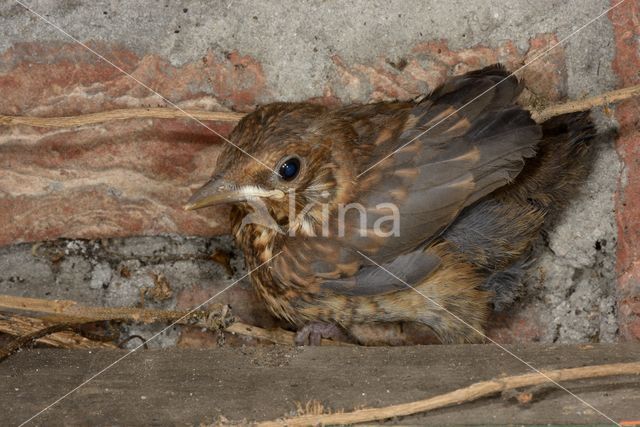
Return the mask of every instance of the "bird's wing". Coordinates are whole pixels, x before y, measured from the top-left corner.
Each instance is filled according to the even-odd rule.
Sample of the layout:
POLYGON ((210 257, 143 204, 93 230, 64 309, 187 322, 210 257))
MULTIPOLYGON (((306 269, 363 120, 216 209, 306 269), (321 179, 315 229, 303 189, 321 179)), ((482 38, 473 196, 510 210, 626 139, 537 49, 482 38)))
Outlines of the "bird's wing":
POLYGON ((391 292, 407 286, 391 277, 390 272, 410 284, 414 284, 434 271, 439 264, 439 259, 421 250, 453 222, 462 209, 509 182, 521 171, 525 159, 534 155, 542 131, 527 112, 514 104, 522 86, 515 77, 510 77, 502 67, 494 66, 454 78, 436 90, 423 101, 409 108, 384 108, 384 105, 363 107, 363 115, 352 107, 349 111, 358 125, 353 128, 360 133, 361 144, 369 144, 370 157, 361 163, 354 208, 346 210, 336 219, 342 230, 329 238, 288 238, 277 262, 274 273, 281 281, 300 286, 312 284, 326 290, 347 295, 369 295, 391 292), (382 117, 370 116, 380 110, 382 117))
POLYGON ((501 67, 493 66, 454 78, 406 112, 395 113, 375 135, 368 136, 373 144, 370 157, 363 165, 358 183, 356 203, 366 209, 366 216, 354 209, 345 214, 345 235, 342 243, 356 248, 380 263, 388 263, 400 255, 414 251, 438 235, 455 220, 462 209, 511 181, 522 169, 525 159, 534 155, 537 144, 541 137, 540 127, 532 120, 529 113, 514 103, 521 90, 521 84, 501 67), (397 216, 397 229, 392 229, 393 221, 382 219, 397 216))

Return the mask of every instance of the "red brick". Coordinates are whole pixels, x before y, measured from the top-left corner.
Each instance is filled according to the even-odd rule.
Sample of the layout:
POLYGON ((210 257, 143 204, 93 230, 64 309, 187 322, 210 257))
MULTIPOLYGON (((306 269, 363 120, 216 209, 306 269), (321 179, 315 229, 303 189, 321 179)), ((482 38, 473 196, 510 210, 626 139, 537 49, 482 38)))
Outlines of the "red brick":
POLYGON ((530 41, 530 48, 523 59, 526 66, 522 71, 522 75, 527 85, 527 88, 535 95, 541 97, 547 101, 555 102, 562 100, 566 96, 567 88, 567 74, 565 54, 562 46, 556 46, 559 40, 555 34, 541 34, 530 41))
MULTIPOLYGON (((621 179, 616 199, 616 207, 618 230, 617 270, 618 276, 618 314, 621 338, 628 340, 640 340, 640 256, 640 165, 638 161, 640 152, 640 110, 638 100, 634 99, 619 104, 616 110, 616 117, 620 125, 617 149, 625 165, 624 171, 625 176, 621 179)), ((613 24, 616 47, 616 52, 612 67, 619 78, 619 87, 625 87, 640 84, 640 46, 638 42, 640 35, 640 2, 632 0, 622 4, 609 13, 609 18, 613 24)))
MULTIPOLYGON (((227 211, 223 209, 187 213, 180 208, 191 194, 191 188, 204 182, 212 171, 222 143, 221 139, 196 122, 187 120, 131 120, 81 128, 56 130, 25 127, 0 129, 0 232, 0 245, 65 237, 86 238, 174 233, 197 235, 221 234, 227 230, 227 211)), ((59 116, 102 111, 116 108, 166 105, 163 101, 117 70, 80 46, 61 43, 19 43, 0 56, 0 113, 15 115, 59 116)), ((251 110, 265 94, 265 80, 260 64, 251 58, 235 52, 219 55, 209 52, 199 60, 177 67, 153 54, 142 57, 117 46, 93 44, 93 48, 103 53, 117 65, 171 100, 184 106, 223 109, 251 110)), ((210 127, 224 136, 233 128, 230 124, 208 123, 210 127)))

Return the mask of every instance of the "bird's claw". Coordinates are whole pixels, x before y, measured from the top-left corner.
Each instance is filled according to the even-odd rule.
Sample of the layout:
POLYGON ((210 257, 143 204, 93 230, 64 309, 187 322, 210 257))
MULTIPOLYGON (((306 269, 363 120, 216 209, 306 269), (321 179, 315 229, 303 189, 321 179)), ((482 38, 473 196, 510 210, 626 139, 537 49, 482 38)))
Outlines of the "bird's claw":
POLYGON ((306 345, 317 346, 321 345, 321 340, 324 338, 328 338, 337 341, 349 341, 349 338, 341 328, 335 324, 318 322, 317 322, 307 324, 297 331, 294 341, 296 345, 301 346, 306 345))

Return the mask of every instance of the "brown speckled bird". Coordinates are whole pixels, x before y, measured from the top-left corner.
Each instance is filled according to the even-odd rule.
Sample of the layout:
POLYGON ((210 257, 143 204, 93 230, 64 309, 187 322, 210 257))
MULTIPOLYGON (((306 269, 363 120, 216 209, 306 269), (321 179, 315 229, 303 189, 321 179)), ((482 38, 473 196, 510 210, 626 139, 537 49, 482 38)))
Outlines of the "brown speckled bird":
POLYGON ((193 196, 186 208, 195 209, 218 203, 232 203, 232 231, 245 254, 254 287, 273 314, 299 327, 297 341, 315 343, 321 338, 345 333, 358 342, 357 325, 408 323, 427 325, 444 343, 479 342, 490 304, 498 305, 510 301, 522 278, 529 251, 547 216, 564 205, 588 171, 589 143, 595 132, 587 113, 566 114, 537 125, 526 110, 515 104, 523 85, 498 64, 451 79, 419 102, 389 102, 333 108, 305 103, 276 103, 264 106, 242 119, 229 137, 236 146, 226 145, 219 158, 213 178, 193 196))

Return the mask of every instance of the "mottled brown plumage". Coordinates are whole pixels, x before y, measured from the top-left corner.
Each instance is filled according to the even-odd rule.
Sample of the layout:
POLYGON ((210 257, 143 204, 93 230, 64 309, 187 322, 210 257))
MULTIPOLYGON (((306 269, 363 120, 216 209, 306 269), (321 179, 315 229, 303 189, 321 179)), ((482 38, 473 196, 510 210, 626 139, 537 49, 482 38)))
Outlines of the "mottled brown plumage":
POLYGON ((256 290, 274 314, 299 327, 316 322, 332 323, 353 334, 358 324, 412 322, 429 326, 443 342, 478 342, 491 301, 498 306, 510 300, 522 276, 526 256, 547 216, 564 204, 586 173, 588 143, 595 131, 586 113, 560 116, 539 125, 515 102, 523 85, 500 66, 491 66, 450 80, 420 102, 389 102, 332 109, 313 104, 279 103, 262 106, 242 120, 229 137, 239 148, 227 145, 220 156, 213 179, 193 196, 191 209, 221 202, 232 203, 233 234, 246 255, 249 270, 267 264, 250 275, 256 290), (341 209, 350 204, 363 207, 361 211, 341 209))

